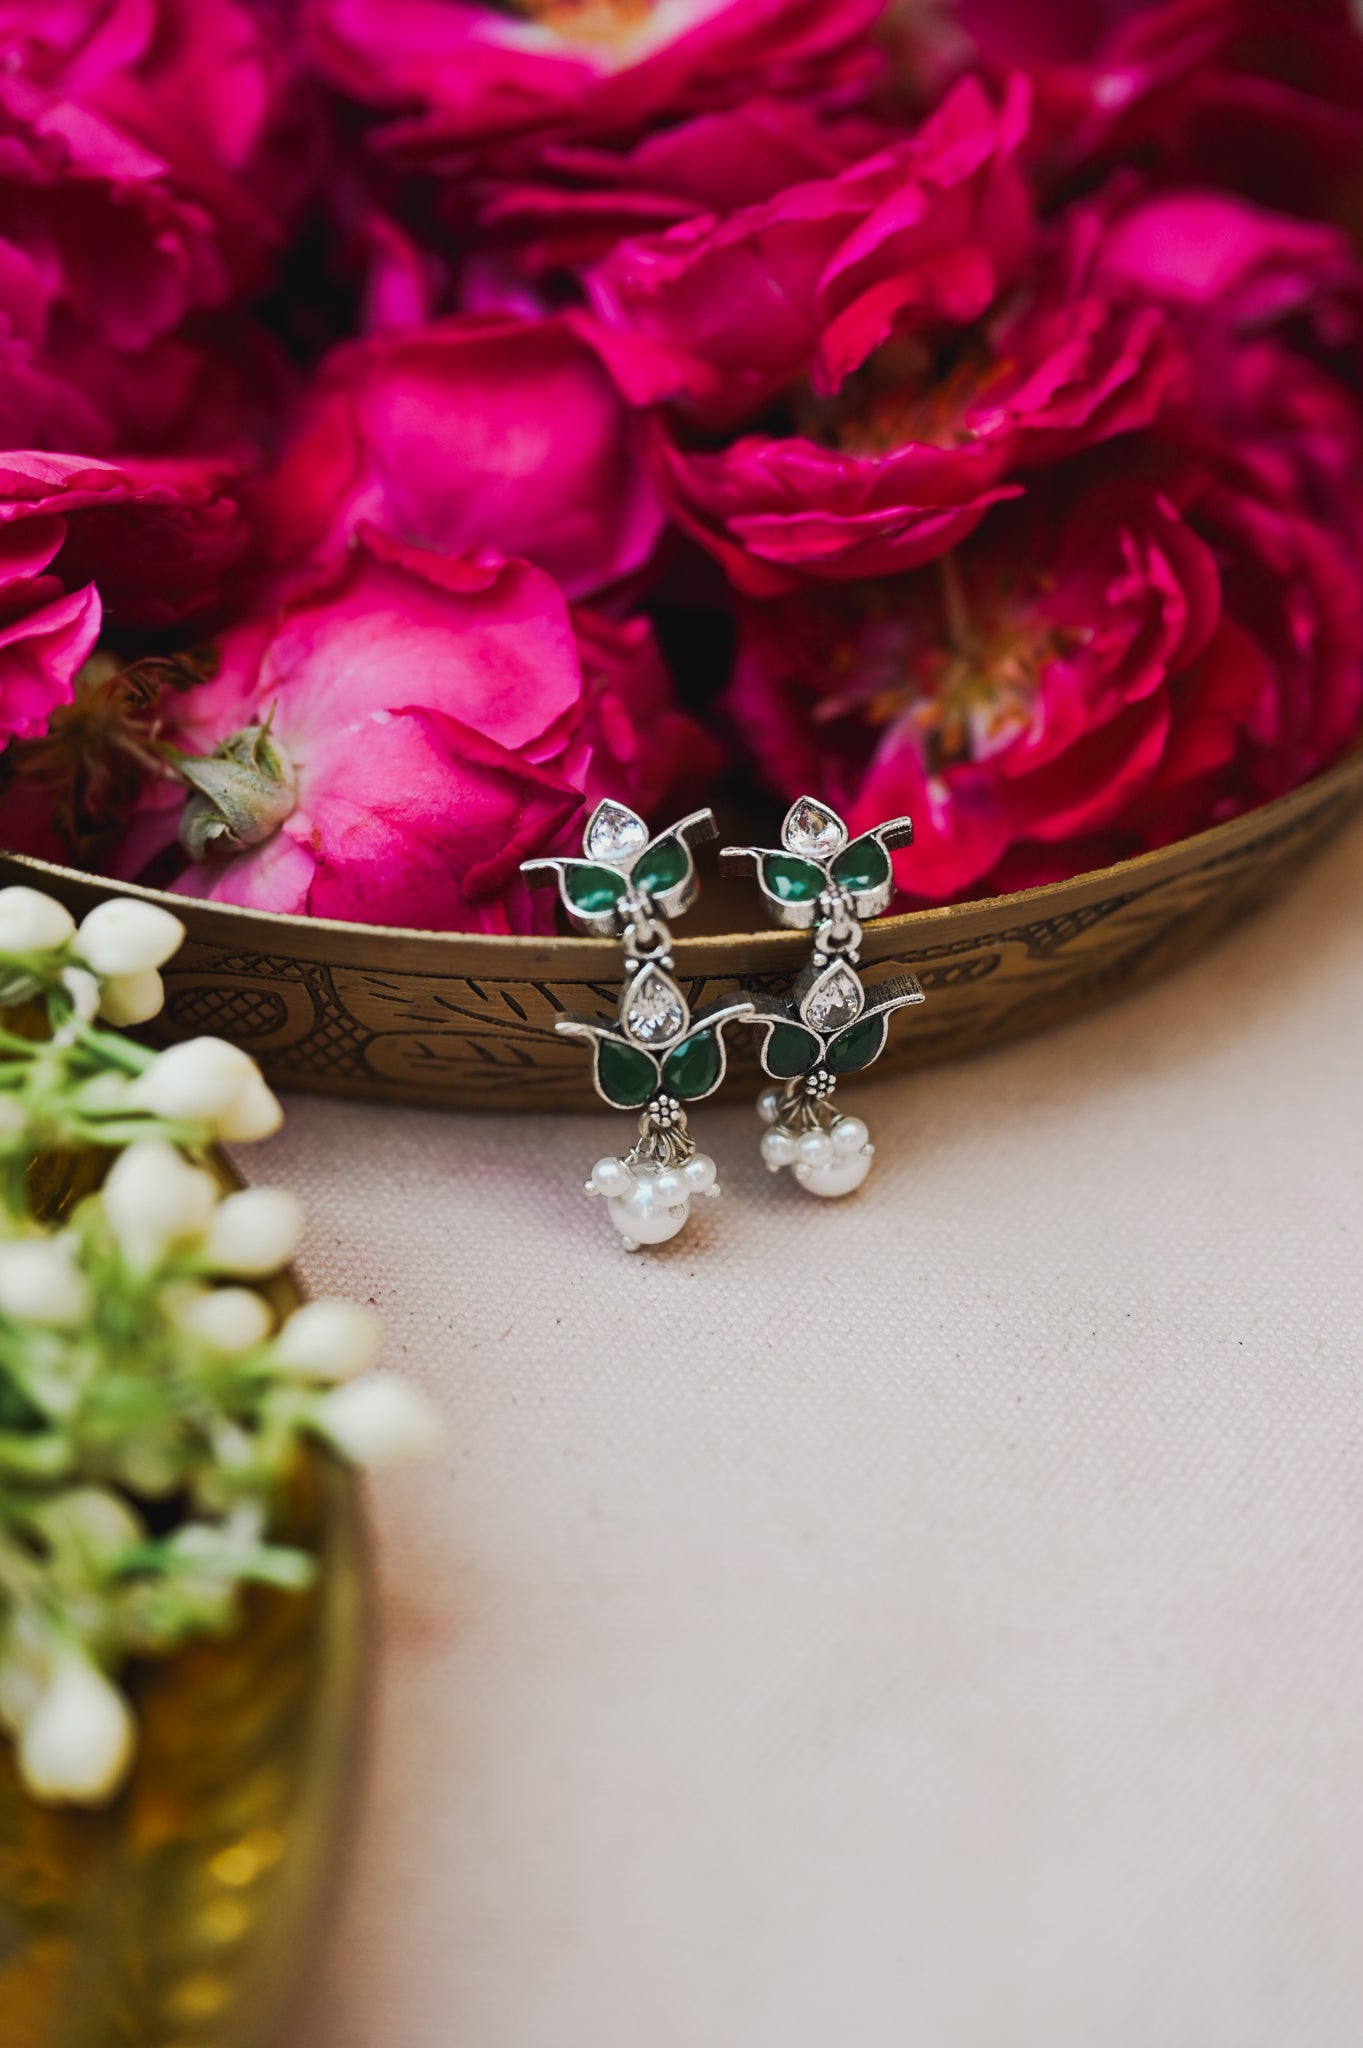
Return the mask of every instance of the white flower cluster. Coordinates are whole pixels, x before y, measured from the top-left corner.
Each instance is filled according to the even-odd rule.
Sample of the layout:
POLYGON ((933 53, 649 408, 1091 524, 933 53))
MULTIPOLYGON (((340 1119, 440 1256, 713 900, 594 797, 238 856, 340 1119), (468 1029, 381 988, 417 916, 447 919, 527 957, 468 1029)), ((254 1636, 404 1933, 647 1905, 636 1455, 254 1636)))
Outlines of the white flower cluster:
POLYGON ((252 1577, 281 1585, 305 1583, 310 1560, 266 1541, 271 1499, 300 1434, 319 1436, 347 1461, 373 1468, 429 1450, 439 1434, 429 1403, 399 1379, 372 1369, 383 1334, 374 1311, 343 1300, 309 1301, 278 1322, 264 1283, 286 1266, 300 1242, 303 1214, 291 1193, 266 1187, 225 1190, 200 1147, 267 1137, 283 1114, 253 1059, 228 1043, 204 1037, 154 1053, 97 1028, 95 1018, 123 1025, 148 1021, 164 1001, 160 971, 184 936, 178 920, 157 906, 126 897, 103 902, 78 924, 58 902, 30 888, 0 889, 0 1005, 46 994, 52 1035, 0 1055, 0 1143, 12 1157, 92 1142, 118 1149, 101 1187, 55 1229, 15 1206, 14 1181, 0 1197, 0 1719, 16 1738, 20 1775, 38 1798, 100 1804, 122 1784, 135 1748, 135 1721, 115 1677, 129 1650, 170 1650, 183 1635, 230 1620, 236 1587, 252 1577), (153 1536, 140 1504, 154 1498, 185 1503, 174 1530, 153 1536))
POLYGON ((50 955, 64 950, 98 982, 97 1014, 119 1027, 141 1024, 158 1014, 165 998, 159 970, 180 947, 185 928, 173 915, 157 906, 132 898, 112 898, 101 903, 78 925, 68 910, 53 897, 19 884, 0 889, 0 954, 50 955))

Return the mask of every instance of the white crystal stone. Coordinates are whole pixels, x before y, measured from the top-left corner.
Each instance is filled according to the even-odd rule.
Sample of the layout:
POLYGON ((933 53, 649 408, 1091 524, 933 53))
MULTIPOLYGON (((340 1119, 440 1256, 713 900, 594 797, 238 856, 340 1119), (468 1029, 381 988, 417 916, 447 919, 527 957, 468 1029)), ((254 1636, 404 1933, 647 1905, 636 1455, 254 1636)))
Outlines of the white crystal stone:
POLYGON ((792 853, 821 860, 834 856, 847 844, 848 836, 845 826, 835 813, 807 797, 802 797, 791 807, 783 827, 783 844, 792 853))
POLYGON ((838 1118, 831 1133, 835 1152, 844 1156, 860 1152, 866 1144, 869 1136, 868 1128, 862 1119, 850 1116, 838 1118))
POLYGON ((596 809, 589 824, 585 844, 585 852, 589 858, 612 864, 623 862, 638 853, 648 843, 648 832, 643 820, 626 807, 604 800, 596 809))
POLYGON ((761 1155, 768 1168, 774 1172, 793 1163, 797 1156, 796 1140, 788 1131, 777 1128, 766 1131, 761 1141, 761 1155))
POLYGON ((800 1006, 802 1019, 811 1028, 822 1033, 835 1031, 856 1020, 863 1008, 865 997, 858 977, 841 961, 833 963, 808 992, 800 1006))
POLYGON ((680 1169, 690 1194, 705 1193, 714 1187, 717 1176, 716 1162, 709 1156, 698 1152, 680 1169))
POLYGON ((816 1130, 805 1133, 797 1142, 796 1149, 797 1159, 801 1163, 818 1169, 831 1164, 834 1157, 834 1149, 831 1137, 824 1131, 816 1130))
POLYGON ((630 989, 625 1017, 625 1029, 630 1039, 647 1046, 665 1046, 677 1039, 686 1028, 687 1010, 680 991, 667 975, 654 966, 649 966, 638 976, 630 989))
POLYGON ((598 1161, 593 1169, 590 1184, 598 1195, 614 1197, 625 1194, 632 1184, 632 1175, 629 1167, 624 1161, 614 1157, 607 1157, 598 1161))
POLYGON ((873 1158, 873 1148, 868 1146, 856 1153, 834 1158, 830 1164, 819 1168, 802 1162, 794 1167, 794 1177, 806 1191, 823 1198, 835 1198, 851 1193, 861 1186, 870 1171, 873 1158))
POLYGON ((760 1121, 767 1125, 774 1124, 779 1114, 781 1101, 781 1092, 773 1087, 763 1091, 757 1099, 756 1108, 760 1121))

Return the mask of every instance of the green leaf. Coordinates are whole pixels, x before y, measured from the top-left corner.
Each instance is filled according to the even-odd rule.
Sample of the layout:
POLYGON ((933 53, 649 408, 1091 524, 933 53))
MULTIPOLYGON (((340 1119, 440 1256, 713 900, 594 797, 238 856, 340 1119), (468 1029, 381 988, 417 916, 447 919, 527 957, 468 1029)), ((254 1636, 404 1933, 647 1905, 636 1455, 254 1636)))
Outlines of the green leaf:
POLYGON ((621 1108, 640 1108, 660 1086, 659 1065, 651 1055, 616 1039, 602 1038, 597 1040, 596 1077, 601 1092, 613 1106, 621 1108))
POLYGON ((775 1079, 790 1079, 808 1072, 818 1062, 822 1049, 821 1042, 815 1034, 798 1023, 777 1022, 769 1030, 762 1056, 765 1069, 775 1079))
POLYGON ((602 916, 612 911, 625 892, 625 879, 611 869, 591 863, 571 862, 565 868, 565 892, 572 907, 587 916, 602 916))
POLYGON ((827 1051, 827 1064, 832 1072, 841 1074, 859 1071, 870 1065, 879 1055, 884 1045, 887 1028, 887 1018, 883 1012, 872 1012, 848 1026, 833 1038, 827 1051))
POLYGON ((889 857, 879 840, 871 833, 852 842, 832 863, 832 877, 849 891, 861 893, 881 888, 891 879, 892 869, 889 857))
POLYGON ((631 879, 636 888, 646 889, 651 895, 661 895, 674 888, 685 879, 690 867, 690 856, 683 842, 675 836, 669 835, 656 841, 640 854, 632 870, 631 879))
POLYGON ((815 900, 828 887, 824 870, 814 863, 797 856, 775 853, 764 855, 762 873, 764 884, 769 893, 782 902, 801 903, 815 900))
POLYGON ((695 1033, 681 1042, 664 1060, 662 1074, 664 1089, 686 1101, 697 1101, 708 1095, 718 1084, 723 1072, 723 1055, 718 1031, 706 1030, 695 1033))

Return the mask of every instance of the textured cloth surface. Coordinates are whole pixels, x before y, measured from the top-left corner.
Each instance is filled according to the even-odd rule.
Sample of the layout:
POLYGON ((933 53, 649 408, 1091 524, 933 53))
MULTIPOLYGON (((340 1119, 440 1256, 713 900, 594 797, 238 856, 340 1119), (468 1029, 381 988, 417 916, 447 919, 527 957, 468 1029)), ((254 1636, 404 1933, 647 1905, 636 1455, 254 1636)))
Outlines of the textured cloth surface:
POLYGON ((374 1735, 349 1880, 293 2048, 1309 2048, 1357 2048, 1363 1993, 1363 1080, 1363 834, 1352 834, 1273 908, 1180 976, 1059 1033, 953 1069, 844 1091, 881 1144, 874 1175, 855 1201, 821 1206, 760 1167, 751 1112, 703 1107, 695 1121, 726 1188, 671 1249, 630 1259, 579 1185, 626 1119, 478 1119, 294 1100, 285 1134, 245 1162, 306 1198, 308 1284, 376 1301, 391 1328, 390 1359, 433 1392, 450 1420, 445 1454, 372 1489, 383 1625, 374 1735))

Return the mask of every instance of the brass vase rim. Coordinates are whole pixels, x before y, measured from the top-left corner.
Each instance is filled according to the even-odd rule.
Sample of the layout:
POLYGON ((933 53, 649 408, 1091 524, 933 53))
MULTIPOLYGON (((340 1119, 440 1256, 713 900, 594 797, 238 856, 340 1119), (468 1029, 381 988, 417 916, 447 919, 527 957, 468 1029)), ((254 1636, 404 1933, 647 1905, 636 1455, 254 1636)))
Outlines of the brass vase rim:
MULTIPOLYGON (((591 959, 613 951, 608 941, 565 934, 535 935, 450 931, 306 916, 187 896, 21 854, 4 852, 7 863, 86 891, 104 889, 155 903, 185 917, 221 919, 225 938, 233 925, 266 927, 290 936, 303 952, 312 952, 331 935, 368 944, 389 942, 430 950, 432 957, 476 947, 490 959, 504 957, 508 966, 552 949, 558 958, 579 960, 585 972, 591 959)), ((1114 863, 1014 892, 895 913, 876 922, 880 944, 930 931, 951 919, 1013 917, 1036 905, 1051 909, 1066 893, 1117 888, 1165 865, 1175 850, 1213 857, 1221 844, 1229 848, 1247 833, 1271 829, 1274 816, 1289 809, 1307 793, 1322 794, 1335 784, 1342 788, 1363 771, 1362 742, 1339 761, 1284 794, 1222 822, 1114 863)), ((779 955, 791 948, 791 935, 775 928, 683 936, 674 945, 680 967, 701 953, 712 959, 733 952, 779 955)))

